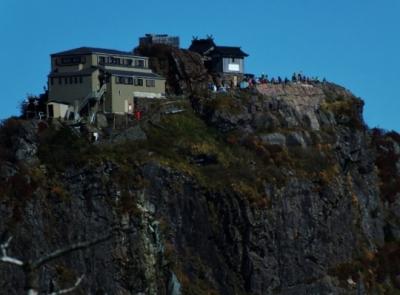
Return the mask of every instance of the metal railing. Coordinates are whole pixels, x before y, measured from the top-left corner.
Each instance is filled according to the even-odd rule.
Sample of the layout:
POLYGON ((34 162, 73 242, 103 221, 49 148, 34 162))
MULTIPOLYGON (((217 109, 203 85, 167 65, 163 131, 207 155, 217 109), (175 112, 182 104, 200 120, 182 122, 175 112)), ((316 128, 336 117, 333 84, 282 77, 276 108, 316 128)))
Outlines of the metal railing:
POLYGON ((101 88, 97 91, 90 92, 79 105, 78 109, 78 113, 88 104, 91 99, 96 99, 94 100, 99 101, 104 94, 106 90, 106 84, 103 84, 101 88))

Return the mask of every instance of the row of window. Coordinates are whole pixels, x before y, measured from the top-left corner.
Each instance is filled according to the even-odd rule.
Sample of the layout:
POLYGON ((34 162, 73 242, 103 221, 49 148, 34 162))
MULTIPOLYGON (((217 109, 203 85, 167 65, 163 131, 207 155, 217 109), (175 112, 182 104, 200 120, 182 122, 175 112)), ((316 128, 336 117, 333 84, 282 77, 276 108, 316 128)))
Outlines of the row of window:
MULTIPOLYGON (((121 76, 117 76, 116 79, 116 83, 119 84, 128 84, 138 86, 143 86, 144 84, 144 79, 140 78, 126 77, 121 76)), ((145 80, 146 82, 146 87, 155 87, 155 80, 145 80)))
POLYGON ((69 77, 60 77, 56 78, 52 77, 50 79, 50 84, 53 86, 56 80, 59 85, 66 84, 82 84, 83 82, 83 77, 81 76, 73 76, 69 77))
POLYGON ((103 65, 105 64, 114 65, 133 66, 139 68, 144 68, 145 66, 145 60, 141 59, 134 59, 118 58, 107 56, 99 56, 98 60, 99 64, 103 65))
POLYGON ((69 57, 64 57, 56 59, 56 64, 61 65, 74 65, 82 63, 85 63, 85 58, 80 56, 73 56, 69 57))

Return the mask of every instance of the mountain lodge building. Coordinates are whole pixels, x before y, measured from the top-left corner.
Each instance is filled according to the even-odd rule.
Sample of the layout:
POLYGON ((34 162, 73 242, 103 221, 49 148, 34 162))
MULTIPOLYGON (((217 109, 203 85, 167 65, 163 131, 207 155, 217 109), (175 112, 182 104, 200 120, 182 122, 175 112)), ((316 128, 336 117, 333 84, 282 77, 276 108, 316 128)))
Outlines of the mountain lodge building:
POLYGON ((48 77, 49 100, 48 107, 48 117, 72 117, 78 119, 81 112, 92 114, 98 111, 124 114, 133 112, 135 108, 135 98, 165 98, 165 78, 153 73, 149 66, 149 62, 147 57, 133 55, 132 53, 108 49, 85 47, 78 48, 57 53, 51 55, 51 71, 48 77))

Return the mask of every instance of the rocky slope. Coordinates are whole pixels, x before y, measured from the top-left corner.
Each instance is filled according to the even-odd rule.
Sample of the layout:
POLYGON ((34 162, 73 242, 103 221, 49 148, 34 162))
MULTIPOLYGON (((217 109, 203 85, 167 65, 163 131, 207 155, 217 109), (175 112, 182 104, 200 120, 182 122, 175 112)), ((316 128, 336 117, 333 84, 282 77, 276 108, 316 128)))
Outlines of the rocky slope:
MULTIPOLYGON (((14 236, 8 254, 25 260, 34 259, 63 246, 91 239, 120 227, 109 241, 66 255, 42 267, 40 271, 40 287, 43 294, 54 289, 70 286, 78 276, 85 273, 85 278, 75 294, 283 294, 397 294, 400 290, 400 136, 396 133, 367 129, 362 118, 362 101, 340 86, 326 84, 271 85, 224 94, 194 95, 188 99, 174 101, 184 112, 150 118, 141 122, 139 127, 146 136, 110 143, 105 132, 101 143, 91 144, 83 136, 60 124, 12 119, 3 122, 0 133, 0 230, 3 239, 14 236)), ((23 273, 14 266, 0 263, 0 294, 23 294, 24 282, 23 273)))

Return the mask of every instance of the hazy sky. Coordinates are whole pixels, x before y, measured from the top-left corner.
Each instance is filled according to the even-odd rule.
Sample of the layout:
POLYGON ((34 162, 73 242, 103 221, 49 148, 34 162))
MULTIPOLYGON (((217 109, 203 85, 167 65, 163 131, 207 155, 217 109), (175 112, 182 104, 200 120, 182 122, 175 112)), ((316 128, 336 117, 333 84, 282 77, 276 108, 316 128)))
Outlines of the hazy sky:
POLYGON ((306 75, 323 77, 344 86, 365 100, 365 119, 370 126, 400 131, 400 121, 398 113, 400 109, 400 0, 258 0, 248 1, 226 0, 204 0, 200 1, 180 0, 148 0, 144 1, 128 0, 109 1, 101 0, 0 0, 0 54, 2 58, 0 119, 18 113, 17 106, 27 93, 38 94, 43 90, 49 71, 49 54, 55 52, 82 46, 100 47, 124 50, 130 50, 138 44, 138 37, 146 33, 165 33, 181 36, 181 47, 187 48, 193 36, 203 37, 212 33, 217 44, 241 46, 244 51, 250 54, 245 71, 258 74, 265 73, 271 76, 290 76, 295 71, 303 71, 306 75))

